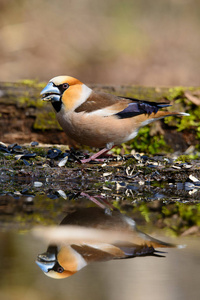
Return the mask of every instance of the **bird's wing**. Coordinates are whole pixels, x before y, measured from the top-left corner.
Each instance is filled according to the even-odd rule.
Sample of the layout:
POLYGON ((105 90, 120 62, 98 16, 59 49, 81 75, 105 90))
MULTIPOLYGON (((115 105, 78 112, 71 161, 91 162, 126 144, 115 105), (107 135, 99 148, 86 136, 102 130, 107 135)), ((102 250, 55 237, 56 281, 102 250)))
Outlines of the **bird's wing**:
POLYGON ((115 258, 124 258, 125 256, 124 252, 119 248, 118 247, 111 244, 103 243, 91 243, 93 244, 87 243, 89 244, 80 244, 78 245, 72 244, 71 247, 72 248, 78 252, 88 263, 94 261, 104 261, 109 260, 115 258))
POLYGON ((83 112, 90 114, 94 114, 102 116, 107 116, 114 115, 119 118, 128 118, 136 116, 142 114, 146 114, 157 113, 158 109, 164 107, 169 106, 169 104, 163 103, 150 102, 136 99, 135 98, 121 97, 105 93, 98 92, 93 92, 88 99, 74 111, 78 113, 83 112))

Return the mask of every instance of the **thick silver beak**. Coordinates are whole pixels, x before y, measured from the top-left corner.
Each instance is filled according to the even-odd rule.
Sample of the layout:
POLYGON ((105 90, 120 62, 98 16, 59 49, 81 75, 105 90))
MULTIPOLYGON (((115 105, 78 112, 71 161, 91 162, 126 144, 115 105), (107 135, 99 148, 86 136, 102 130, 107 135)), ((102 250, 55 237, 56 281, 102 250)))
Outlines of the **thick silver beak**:
POLYGON ((54 253, 51 253, 48 252, 38 255, 36 262, 36 264, 40 267, 43 272, 48 273, 54 266, 56 262, 56 257, 54 253))
POLYGON ((52 82, 49 82, 43 90, 41 91, 40 95, 42 96, 42 100, 47 101, 60 101, 61 94, 59 90, 56 86, 54 86, 52 82))

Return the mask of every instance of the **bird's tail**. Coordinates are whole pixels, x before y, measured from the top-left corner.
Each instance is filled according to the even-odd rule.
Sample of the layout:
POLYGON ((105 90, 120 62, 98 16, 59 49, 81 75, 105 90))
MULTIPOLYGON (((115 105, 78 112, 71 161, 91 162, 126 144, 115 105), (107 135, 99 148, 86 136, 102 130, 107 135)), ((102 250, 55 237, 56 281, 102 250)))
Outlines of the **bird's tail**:
POLYGON ((141 125, 140 127, 146 126, 147 125, 155 121, 162 119, 166 117, 175 116, 189 116, 190 114, 183 112, 176 112, 162 111, 158 111, 158 112, 150 114, 148 118, 147 119, 146 115, 143 115, 143 120, 141 123, 141 115, 140 118, 141 125))
MULTIPOLYGON (((139 231, 137 231, 137 238, 134 234, 134 237, 132 241, 126 242, 118 242, 114 244, 116 246, 123 251, 124 255, 125 255, 124 258, 129 258, 139 256, 147 256, 151 255, 155 256, 164 257, 166 252, 155 250, 155 248, 165 247, 166 248, 176 247, 176 245, 171 243, 167 243, 156 239, 151 237, 148 235, 139 231)), ((122 258, 121 255, 120 258, 122 258)))
POLYGON ((191 115, 189 113, 181 112, 175 112, 163 111, 159 111, 155 114, 154 118, 163 118, 171 116, 187 116, 191 115))
POLYGON ((141 238, 141 241, 143 241, 143 244, 147 245, 149 247, 160 248, 160 247, 164 248, 163 247, 167 248, 176 247, 176 245, 174 244, 165 242, 154 238, 138 230, 137 231, 139 238, 141 238))

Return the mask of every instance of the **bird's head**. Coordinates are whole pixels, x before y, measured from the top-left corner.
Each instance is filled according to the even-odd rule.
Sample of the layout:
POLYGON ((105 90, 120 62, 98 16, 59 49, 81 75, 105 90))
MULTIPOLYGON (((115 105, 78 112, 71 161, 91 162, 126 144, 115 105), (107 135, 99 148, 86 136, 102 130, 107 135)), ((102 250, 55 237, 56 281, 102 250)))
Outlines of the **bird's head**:
POLYGON ((60 279, 68 277, 76 273, 77 271, 77 265, 78 263, 75 255, 73 250, 67 247, 61 247, 60 249, 56 246, 52 246, 49 246, 46 252, 38 255, 36 262, 36 263, 44 273, 46 275, 51 278, 60 279))
POLYGON ((42 100, 47 101, 51 101, 52 104, 57 113, 60 111, 63 106, 66 111, 69 111, 74 110, 85 101, 86 101, 90 94, 91 94, 92 90, 80 81, 78 79, 68 76, 59 76, 52 78, 46 86, 41 92, 42 100))

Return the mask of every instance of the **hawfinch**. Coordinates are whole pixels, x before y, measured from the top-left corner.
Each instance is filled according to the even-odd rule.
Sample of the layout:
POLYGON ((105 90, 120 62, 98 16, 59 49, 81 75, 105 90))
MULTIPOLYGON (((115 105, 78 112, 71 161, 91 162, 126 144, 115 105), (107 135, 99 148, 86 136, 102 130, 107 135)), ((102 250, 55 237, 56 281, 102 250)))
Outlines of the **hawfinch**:
MULTIPOLYGON (((160 256, 161 251, 156 251, 153 247, 174 247, 174 245, 156 239, 138 230, 134 220, 122 214, 117 210, 111 211, 97 207, 91 207, 89 208, 79 208, 75 211, 67 215, 63 220, 60 225, 54 233, 55 239, 51 238, 52 241, 45 253, 38 255, 36 263, 47 276, 58 279, 69 277, 92 262, 99 262, 114 259, 120 259, 131 258, 139 256, 160 256), (73 241, 66 241, 66 235, 61 235, 62 229, 69 235, 68 230, 69 232, 74 225, 77 230, 71 234, 73 241), (93 228, 92 236, 84 235, 82 230, 93 228), (58 244, 57 236, 62 236, 58 244), (99 229, 101 233, 99 240, 99 229)), ((47 232, 45 231, 43 236, 47 237, 47 232)))
POLYGON ((69 76, 60 76, 52 78, 45 88, 41 91, 42 100, 51 101, 56 114, 57 120, 67 135, 77 142, 81 144, 104 149, 95 154, 88 159, 82 160, 83 163, 88 162, 106 152, 116 145, 119 145, 136 137, 140 128, 152 122, 172 115, 185 116, 189 114, 181 112, 175 112, 159 111, 160 108, 170 106, 169 104, 144 101, 131 98, 117 96, 101 92, 94 91, 77 79, 69 76))

